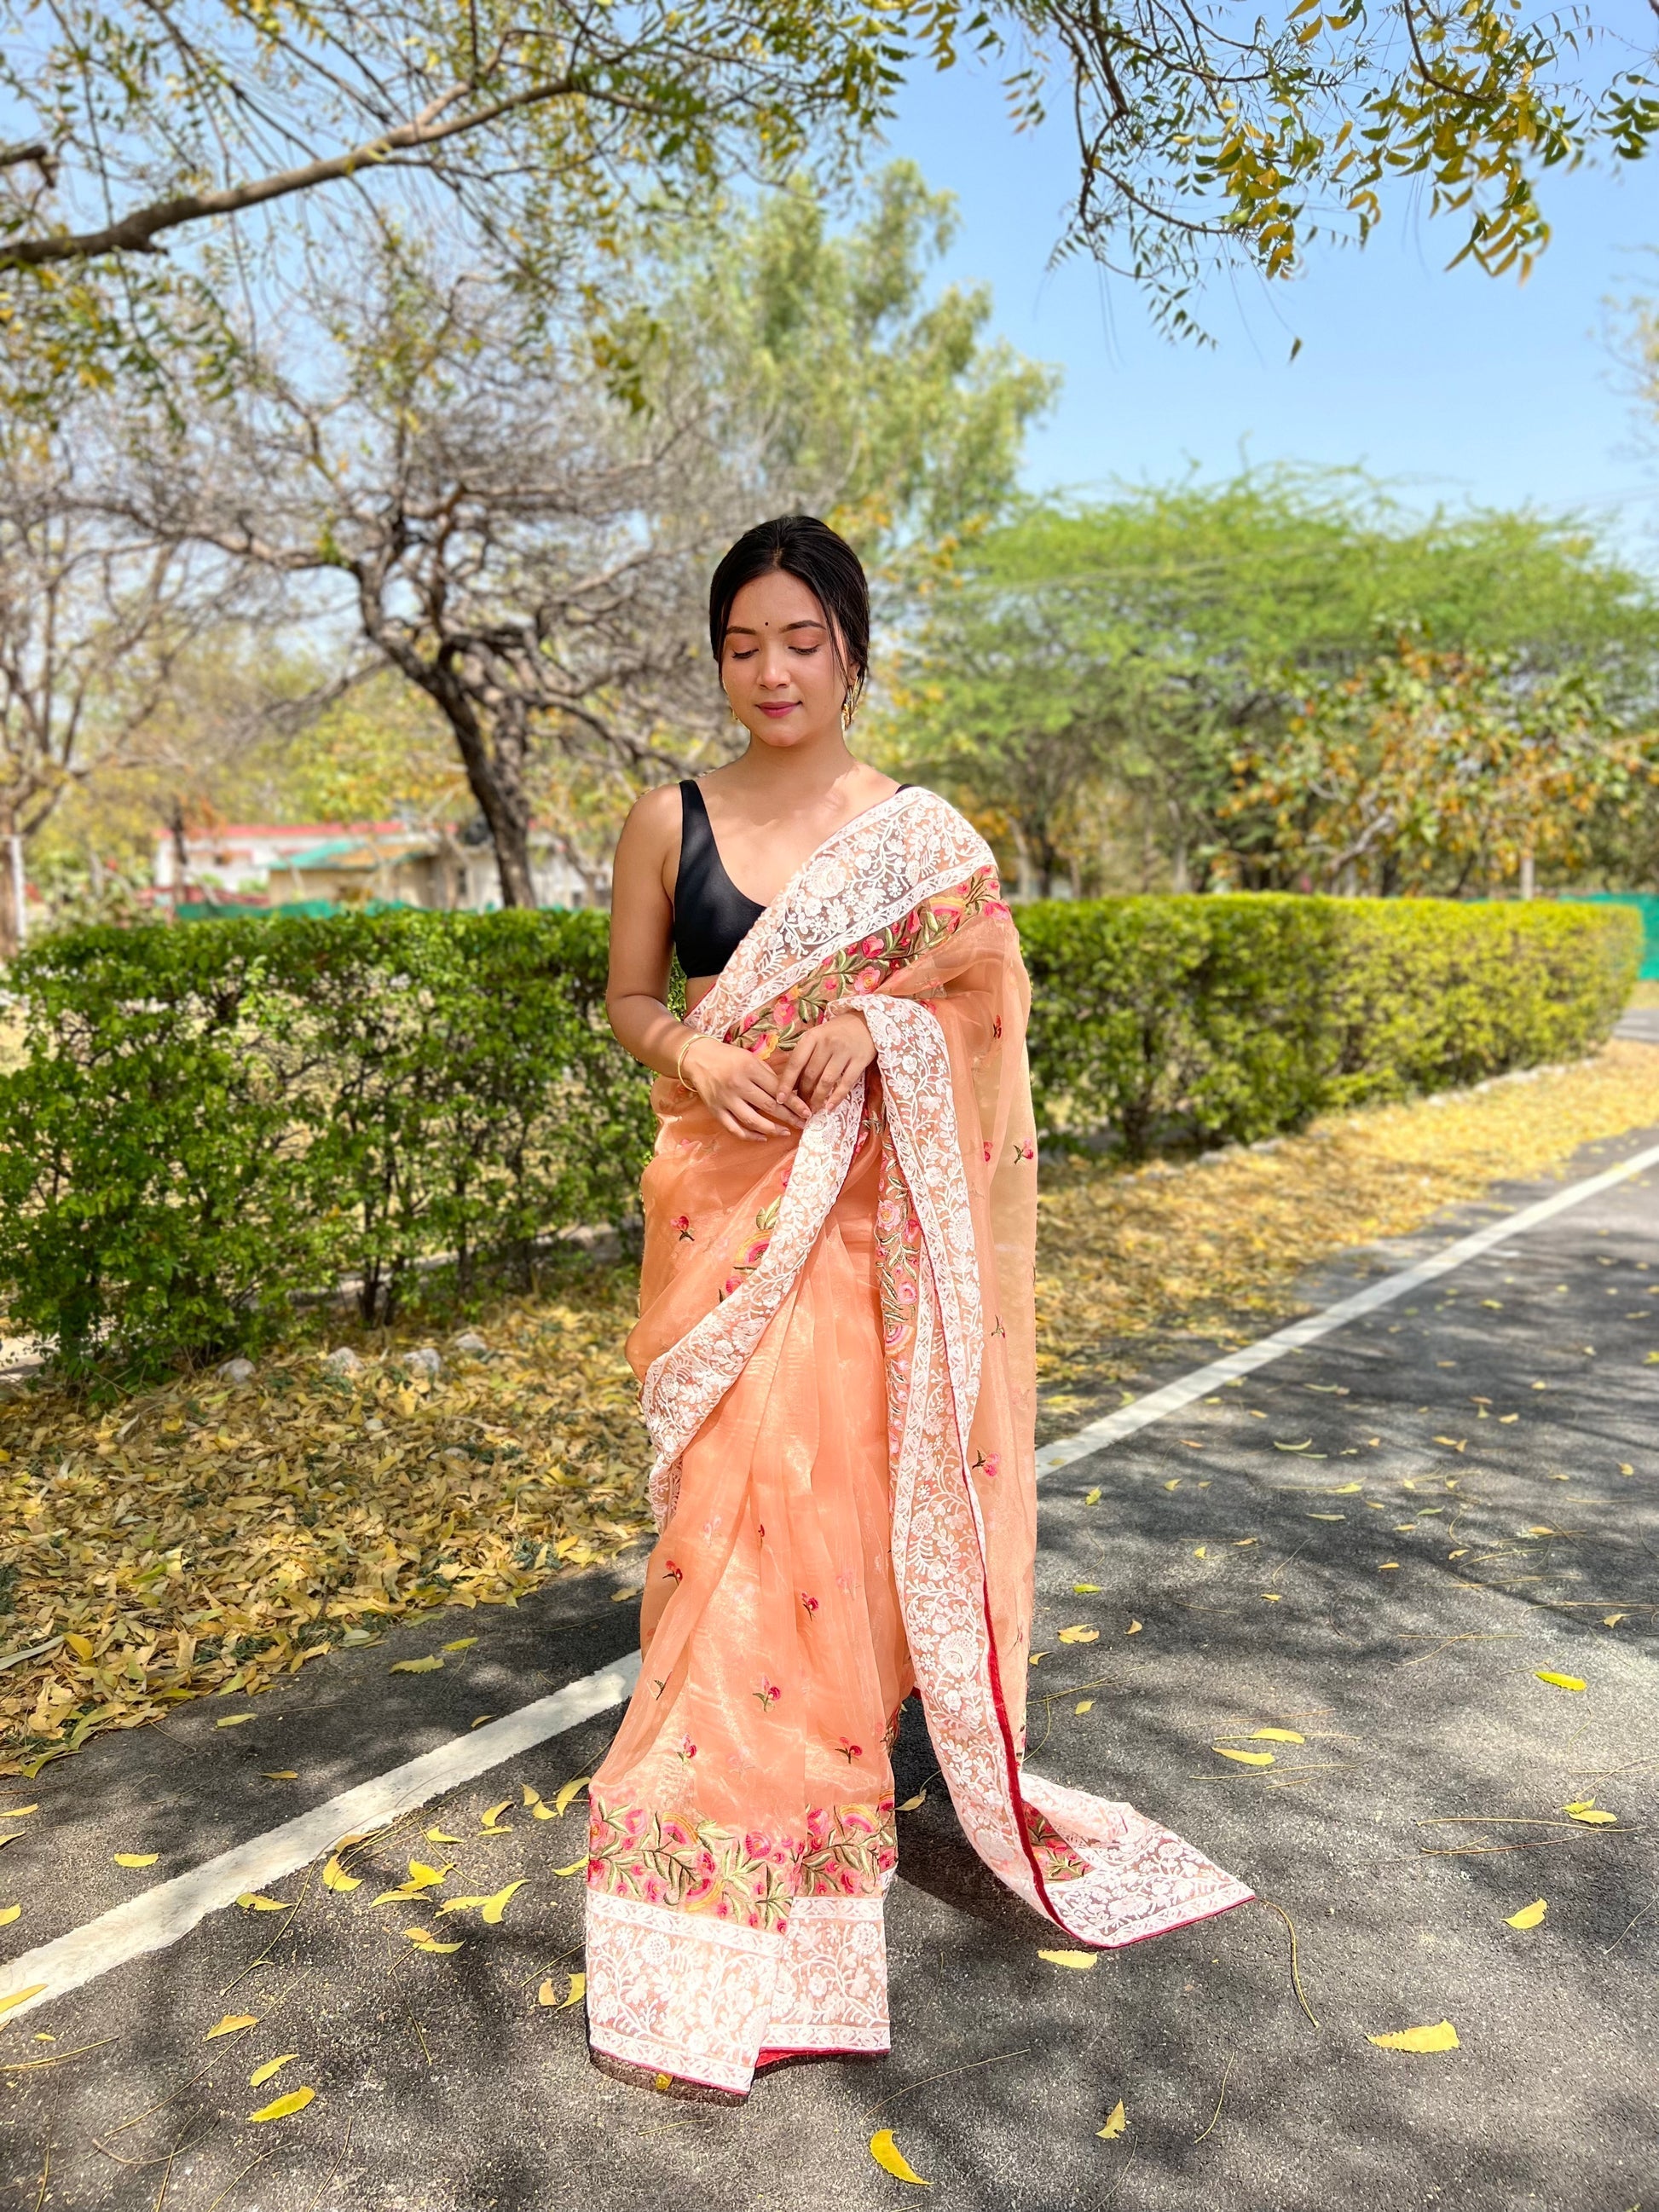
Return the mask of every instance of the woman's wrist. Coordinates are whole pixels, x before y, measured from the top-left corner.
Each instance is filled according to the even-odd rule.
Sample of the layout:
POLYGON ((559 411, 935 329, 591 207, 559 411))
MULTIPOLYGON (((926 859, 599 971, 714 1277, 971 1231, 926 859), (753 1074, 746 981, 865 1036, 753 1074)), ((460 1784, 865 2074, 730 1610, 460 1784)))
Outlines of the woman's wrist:
POLYGON ((684 1071, 686 1058, 694 1046, 708 1041, 704 1033, 694 1030, 682 1043, 676 1059, 674 1073, 675 1080, 684 1087, 695 1088, 686 1081, 684 1071))

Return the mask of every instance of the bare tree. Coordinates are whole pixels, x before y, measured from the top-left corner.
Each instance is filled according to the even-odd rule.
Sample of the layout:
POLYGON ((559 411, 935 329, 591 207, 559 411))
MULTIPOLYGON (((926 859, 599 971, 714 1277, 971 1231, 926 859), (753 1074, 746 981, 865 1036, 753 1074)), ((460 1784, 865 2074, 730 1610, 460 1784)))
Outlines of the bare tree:
MULTIPOLYGON (((0 840, 28 840, 41 829, 69 792, 96 777, 167 757, 170 738, 167 709, 181 659, 246 600, 249 580, 133 518, 112 519, 94 500, 101 424, 84 412, 55 435, 0 435, 0 840)), ((16 950, 16 908, 9 894, 0 901, 0 959, 16 950)))
POLYGON ((349 613, 362 650, 426 693, 447 720, 498 860, 504 902, 533 905, 530 835, 538 752, 664 775, 714 727, 706 675, 693 658, 695 579, 711 522, 710 500, 687 522, 689 490, 719 489, 695 428, 663 413, 647 422, 606 401, 589 366, 526 334, 493 287, 464 281, 418 295, 389 274, 386 289, 350 331, 340 384, 324 394, 270 368, 210 426, 179 447, 161 440, 131 459, 110 504, 129 521, 173 544, 206 546, 240 567, 313 587, 313 605, 349 613))

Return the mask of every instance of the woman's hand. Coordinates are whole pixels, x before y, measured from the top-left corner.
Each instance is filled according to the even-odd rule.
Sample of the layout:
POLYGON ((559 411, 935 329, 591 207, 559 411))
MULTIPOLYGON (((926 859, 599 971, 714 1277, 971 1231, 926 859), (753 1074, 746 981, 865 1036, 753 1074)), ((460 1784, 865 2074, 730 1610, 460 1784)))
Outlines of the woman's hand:
POLYGON ((788 1053, 778 1093, 779 1103, 796 1107, 805 1098, 813 1112, 830 1110, 847 1097, 876 1056, 875 1043, 866 1024, 854 1017, 828 1019, 815 1027, 788 1053))
POLYGON ((784 1130, 798 1132, 809 1113, 799 1097, 783 1097, 781 1080, 773 1066, 742 1048, 726 1044, 714 1038, 701 1037, 685 1051, 681 1065, 681 1080, 703 1101, 724 1130, 747 1141, 763 1141, 784 1130))

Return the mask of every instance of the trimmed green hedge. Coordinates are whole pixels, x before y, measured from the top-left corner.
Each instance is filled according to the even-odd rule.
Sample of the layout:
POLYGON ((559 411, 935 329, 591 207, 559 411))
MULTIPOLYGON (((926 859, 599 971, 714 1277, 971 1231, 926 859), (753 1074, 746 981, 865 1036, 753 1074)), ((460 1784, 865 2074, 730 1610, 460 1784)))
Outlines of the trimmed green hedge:
POLYGON ((632 1212, 651 1120, 638 1070, 611 1038, 603 1009, 608 927, 598 915, 384 915, 88 929, 45 940, 18 961, 9 979, 23 1000, 27 1060, 0 1082, 0 1298, 14 1326, 41 1333, 75 1365, 111 1338, 128 1359, 213 1355, 270 1335, 295 1291, 356 1276, 366 1318, 392 1318, 422 1255, 450 1252, 465 1290, 482 1258, 523 1258, 538 1234, 632 1212))
POLYGON ((1033 994, 1030 1054, 1040 1131, 1051 1144, 1104 1139, 1133 1159, 1171 1139, 1251 1141, 1299 1125, 1317 1110, 1468 1084, 1507 1070, 1578 1057, 1606 1038, 1630 994, 1640 956, 1640 921, 1626 910, 1540 902, 1463 904, 1436 900, 1386 901, 1261 895, 1134 897, 1025 906, 1018 916, 1033 994))
MULTIPOLYGON (((111 1352, 136 1366, 250 1347, 280 1329, 295 1294, 354 1277, 367 1319, 392 1317, 423 1258, 448 1254, 463 1292, 484 1263, 526 1266, 536 1240, 567 1226, 630 1217, 652 1132, 645 1080, 611 1036, 602 1011, 608 927, 599 915, 397 914, 86 930, 44 940, 11 970, 26 1023, 26 1060, 0 1079, 0 1302, 14 1326, 53 1340, 70 1368, 111 1352)), ((1608 1033, 1636 973, 1640 923, 1625 908, 1249 896, 1131 898, 1026 906, 1018 917, 1033 988, 1030 1053, 1041 1131, 1049 1143, 1101 1142, 1134 1158, 1165 1141, 1251 1139, 1296 1127, 1321 1108, 1446 1086, 1584 1052, 1608 1033)))

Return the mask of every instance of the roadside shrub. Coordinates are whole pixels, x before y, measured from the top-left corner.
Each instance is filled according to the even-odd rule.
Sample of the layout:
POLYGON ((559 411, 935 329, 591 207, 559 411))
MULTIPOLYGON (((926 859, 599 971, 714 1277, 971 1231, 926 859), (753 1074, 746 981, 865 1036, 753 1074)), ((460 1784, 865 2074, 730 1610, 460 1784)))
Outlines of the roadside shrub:
POLYGON ((1460 1085, 1510 1069, 1578 1056, 1606 1038, 1632 989, 1640 954, 1640 920, 1625 910, 1540 902, 1462 904, 1448 901, 1340 899, 1268 894, 1139 897, 1025 905, 1017 914, 1032 991, 1030 1055, 1040 1133, 1051 1146, 1105 1142, 1133 1159, 1169 1141, 1249 1141, 1298 1126, 1320 1109, 1460 1085))
MULTIPOLYGON (((424 1262, 443 1255, 463 1294, 488 1267, 526 1274, 538 1242, 564 1228, 629 1218, 653 1133, 645 1076, 611 1039, 602 1012, 608 925, 596 914, 396 914, 82 929, 43 939, 11 971, 24 1049, 0 1078, 0 1303, 13 1326, 52 1341, 70 1371, 108 1358, 131 1370, 253 1348, 283 1328, 296 1295, 354 1279, 365 1320, 392 1320, 424 1262)), ((1101 1145, 1135 1158, 1164 1144, 1256 1139, 1298 1126, 1321 1109, 1435 1089, 1584 1052, 1606 1036, 1629 994, 1639 953, 1640 918, 1613 906, 1351 900, 1255 895, 1130 898, 1025 906, 1017 917, 1033 988, 1030 1052, 1040 1133, 1050 1146, 1101 1145)))
POLYGON ((295 1293, 356 1277, 366 1319, 392 1318, 422 1255, 451 1253, 464 1290, 483 1260, 525 1258, 537 1237, 571 1224, 619 1219, 630 1212, 650 1133, 644 1084, 605 1028, 602 1005, 608 933, 602 916, 511 913, 484 915, 392 915, 223 921, 140 931, 97 927, 48 939, 18 961, 9 979, 22 1000, 26 1059, 0 1080, 0 1294, 13 1325, 50 1339, 71 1369, 106 1348, 131 1364, 250 1348, 280 1328, 295 1293))

